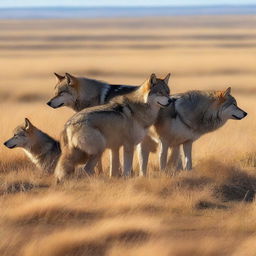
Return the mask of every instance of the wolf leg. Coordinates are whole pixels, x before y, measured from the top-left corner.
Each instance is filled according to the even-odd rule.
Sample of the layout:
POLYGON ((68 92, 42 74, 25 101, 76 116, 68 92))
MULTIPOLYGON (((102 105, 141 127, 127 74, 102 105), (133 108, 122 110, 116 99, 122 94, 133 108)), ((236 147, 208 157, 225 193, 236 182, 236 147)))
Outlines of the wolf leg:
POLYGON ((54 174, 55 177, 57 181, 57 183, 61 181, 70 173, 74 172, 74 167, 71 161, 70 161, 71 159, 66 155, 61 155, 61 156, 55 169, 54 174))
POLYGON ((133 161, 134 149, 134 145, 124 145, 123 167, 124 171, 123 169, 123 175, 126 177, 130 177, 131 175, 133 161))
POLYGON ((63 150, 62 148, 62 153, 56 167, 54 174, 58 182, 62 180, 67 176, 73 173, 74 173, 76 165, 81 163, 86 162, 87 157, 85 153, 80 151, 81 150, 73 149, 69 150, 64 148, 63 150))
POLYGON ((119 173, 120 167, 119 150, 119 148, 112 148, 110 151, 110 177, 119 177, 120 175, 120 171, 119 173))
POLYGON ((74 140, 75 146, 81 150, 81 151, 86 153, 90 159, 84 168, 84 169, 94 173, 94 168, 98 161, 98 170, 100 174, 102 171, 102 165, 101 158, 97 158, 96 164, 94 166, 94 162, 93 160, 97 155, 97 157, 102 155, 103 151, 105 150, 106 142, 104 137, 102 133, 98 130, 88 125, 84 125, 84 127, 78 131, 76 135, 73 140, 74 140))
POLYGON ((148 135, 146 135, 142 142, 137 146, 137 150, 139 163, 139 176, 145 176, 147 175, 148 161, 150 152, 151 153, 155 153, 157 150, 158 143, 148 135))
POLYGON ((189 141, 185 143, 184 142, 183 147, 185 158, 185 170, 191 170, 192 168, 192 144, 193 142, 191 141, 189 141))
POLYGON ((99 154, 95 155, 91 155, 89 156, 84 168, 85 172, 89 175, 90 175, 90 176, 95 174, 95 170, 94 169, 96 165, 101 157, 102 154, 99 154))
POLYGON ((146 145, 142 142, 137 146, 137 150, 139 163, 139 176, 146 176, 147 174, 147 169, 149 154, 150 153, 146 145))
POLYGON ((177 151, 176 162, 176 170, 182 170, 184 169, 183 166, 182 156, 180 150, 180 146, 178 146, 173 149, 177 151))
POLYGON ((97 166, 98 174, 104 173, 103 172, 102 159, 99 159, 98 164, 97 162, 97 166))
POLYGON ((175 146, 171 148, 172 150, 171 149, 171 154, 168 160, 168 164, 167 164, 169 168, 174 168, 176 170, 183 170, 183 165, 181 155, 180 148, 180 144, 179 146, 175 146))
POLYGON ((160 169, 162 171, 166 169, 167 159, 169 145, 168 144, 166 141, 161 140, 160 143, 160 151, 159 155, 160 169))

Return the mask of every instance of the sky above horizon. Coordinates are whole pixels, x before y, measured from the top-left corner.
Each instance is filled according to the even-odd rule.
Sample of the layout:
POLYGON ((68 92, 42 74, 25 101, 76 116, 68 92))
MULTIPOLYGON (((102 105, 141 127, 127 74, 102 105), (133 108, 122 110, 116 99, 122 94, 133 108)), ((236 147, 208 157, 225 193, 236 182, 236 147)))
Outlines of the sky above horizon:
POLYGON ((115 0, 99 0, 95 1, 89 0, 37 0, 39 1, 31 0, 0 0, 0 7, 22 7, 57 6, 183 6, 218 5, 239 5, 256 4, 256 0, 208 0, 207 1, 203 0, 129 0, 125 1, 115 0))

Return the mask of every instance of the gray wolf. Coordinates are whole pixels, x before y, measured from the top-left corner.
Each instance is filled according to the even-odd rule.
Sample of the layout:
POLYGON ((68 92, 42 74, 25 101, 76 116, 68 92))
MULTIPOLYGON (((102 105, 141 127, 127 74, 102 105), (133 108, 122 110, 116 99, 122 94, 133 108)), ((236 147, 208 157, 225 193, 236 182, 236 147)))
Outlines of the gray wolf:
POLYGON ((76 112, 80 111, 85 108, 96 106, 109 102, 112 98, 129 93, 137 89, 138 88, 134 86, 124 85, 116 85, 110 84, 96 80, 87 78, 76 77, 67 73, 63 76, 56 73, 54 73, 57 79, 57 83, 55 87, 55 96, 46 103, 53 108, 59 108, 65 106, 72 108, 76 112))
POLYGON ((53 173, 61 153, 60 146, 59 142, 40 130, 31 123, 29 119, 25 118, 25 123, 15 128, 13 137, 8 140, 4 143, 5 146, 11 149, 18 147, 22 148, 33 163, 39 168, 49 173, 53 173))
MULTIPOLYGON (((158 117, 155 124, 150 130, 151 137, 160 142, 160 153, 159 158, 161 171, 166 168, 168 149, 172 147, 172 154, 169 159, 170 165, 180 165, 179 152, 179 145, 183 145, 184 157, 185 155, 184 168, 186 170, 192 170, 192 146, 193 142, 205 134, 216 130, 225 124, 229 119, 240 120, 246 117, 247 113, 238 107, 236 100, 231 94, 231 87, 223 91, 191 91, 171 96, 176 99, 173 105, 160 110, 158 117)), ((140 152, 141 164, 140 171, 140 175, 146 175, 146 169, 149 151, 147 144, 147 136, 141 145, 140 152)))
MULTIPOLYGON (((83 77, 77 77, 68 73, 64 76, 54 73, 57 79, 57 83, 55 87, 55 96, 46 103, 53 108, 58 108, 66 106, 78 112, 86 108, 101 105, 107 103, 115 97, 129 93, 137 90, 138 86, 121 85, 117 85, 111 84, 97 80, 92 79, 83 77)), ((111 154, 115 152, 110 152, 110 158, 114 158, 119 161, 119 151, 114 155, 111 154)), ((98 168, 100 174, 102 171, 102 162, 98 161, 98 168)), ((112 173, 111 171, 111 175, 120 175, 117 173, 112 173)))
MULTIPOLYGON (((61 138, 61 147, 62 153, 55 171, 55 175, 58 181, 73 173, 76 165, 86 161, 85 170, 88 174, 93 174, 95 166, 105 149, 109 148, 112 152, 118 152, 119 148, 123 146, 124 155, 123 170, 123 175, 127 177, 131 175, 134 151, 134 147, 140 143, 144 138, 148 129, 155 121, 158 115, 160 108, 168 106, 171 102, 169 95, 170 91, 168 85, 169 73, 165 79, 157 79, 154 73, 136 90, 126 95, 117 97, 111 102, 105 105, 85 109, 77 113, 66 122, 61 138)), ((118 168, 119 162, 112 158, 112 171, 118 168)), ((114 153, 113 156, 117 155, 114 153)))

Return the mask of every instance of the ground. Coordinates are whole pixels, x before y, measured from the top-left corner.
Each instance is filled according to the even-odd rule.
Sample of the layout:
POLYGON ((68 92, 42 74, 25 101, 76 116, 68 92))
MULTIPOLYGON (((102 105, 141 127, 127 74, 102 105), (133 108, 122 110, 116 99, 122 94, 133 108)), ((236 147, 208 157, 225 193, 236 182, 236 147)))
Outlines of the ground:
POLYGON ((82 75, 114 83, 140 84, 153 72, 162 77, 171 72, 170 87, 172 93, 195 89, 225 89, 230 86, 239 106, 249 114, 241 121, 232 120, 216 132, 206 135, 196 142, 193 150, 194 168, 191 172, 175 172, 159 173, 156 154, 151 157, 149 178, 136 177, 138 165, 136 160, 134 165, 135 177, 129 180, 108 178, 108 153, 104 157, 104 175, 94 178, 76 177, 56 187, 53 177, 40 172, 26 157, 21 149, 10 149, 0 146, 0 254, 4 256, 17 255, 27 256, 38 255, 56 256, 61 255, 179 255, 212 255, 254 256, 256 252, 256 207, 254 199, 256 188, 256 123, 255 119, 256 81, 256 16, 231 16, 156 18, 105 20, 70 20, 0 21, 0 47, 1 81, 0 87, 1 125, 0 141, 3 142, 12 136, 12 130, 27 117, 39 128, 57 138, 66 120, 72 115, 73 111, 66 108, 50 109, 45 103, 53 96, 55 81, 54 72, 82 75))

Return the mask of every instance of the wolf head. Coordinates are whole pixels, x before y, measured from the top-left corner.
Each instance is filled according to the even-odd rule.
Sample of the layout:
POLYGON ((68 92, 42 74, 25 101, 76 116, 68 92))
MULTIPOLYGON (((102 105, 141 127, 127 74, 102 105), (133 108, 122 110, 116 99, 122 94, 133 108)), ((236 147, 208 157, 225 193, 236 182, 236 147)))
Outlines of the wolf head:
POLYGON ((29 148, 33 145, 34 138, 38 130, 26 117, 25 119, 25 123, 15 128, 13 137, 8 140, 4 143, 5 146, 11 149, 16 147, 29 148))
POLYGON ((146 102, 150 104, 150 105, 154 105, 162 107, 165 107, 169 105, 172 101, 170 98, 170 90, 168 86, 168 82, 170 77, 170 73, 163 79, 157 78, 155 74, 151 74, 150 78, 145 82, 144 83, 140 88, 142 91, 144 97, 144 101, 146 104, 146 102))
POLYGON ((78 97, 78 89, 79 83, 77 78, 67 73, 63 76, 60 75, 56 73, 54 73, 57 79, 57 84, 55 87, 55 96, 46 104, 53 108, 58 108, 63 106, 67 106, 73 108, 75 104, 78 97))
POLYGON ((215 103, 214 103, 217 107, 218 108, 219 116, 224 120, 232 119, 236 120, 240 120, 247 116, 247 113, 238 107, 235 99, 231 94, 231 89, 230 87, 223 91, 219 91, 215 92, 214 99, 215 97, 215 103))

